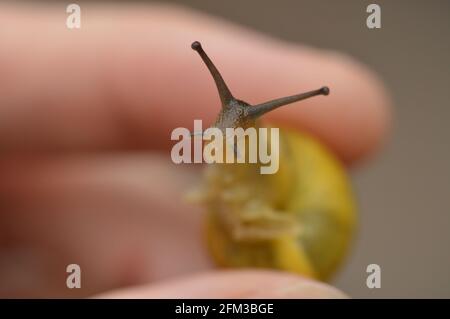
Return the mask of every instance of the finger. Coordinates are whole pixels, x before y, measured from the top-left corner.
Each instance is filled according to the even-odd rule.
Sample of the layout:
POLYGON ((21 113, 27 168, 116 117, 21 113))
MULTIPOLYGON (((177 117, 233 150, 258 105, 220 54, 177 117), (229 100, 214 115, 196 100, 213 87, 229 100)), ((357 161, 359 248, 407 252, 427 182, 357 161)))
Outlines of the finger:
POLYGON ((385 93, 377 78, 363 66, 342 55, 284 43, 202 15, 173 8, 156 6, 120 7, 82 5, 83 22, 81 30, 70 30, 65 27, 62 8, 17 8, 4 6, 0 12, 0 18, 5 26, 2 30, 0 93, 0 144, 4 150, 31 149, 67 149, 169 147, 171 130, 179 126, 191 128, 194 119, 203 119, 205 124, 211 124, 218 111, 220 103, 212 79, 198 57, 188 46, 194 40, 200 40, 223 74, 235 96, 251 103, 255 103, 328 85, 332 91, 329 97, 319 97, 282 108, 267 117, 304 129, 314 134, 332 148, 340 157, 349 162, 354 161, 371 153, 377 148, 385 135, 389 117, 385 93))
POLYGON ((176 280, 172 280, 156 284, 125 289, 100 295, 99 298, 345 298, 346 296, 338 290, 328 285, 286 273, 263 270, 234 270, 232 271, 217 271, 190 276, 176 280))
POLYGON ((15 160, 10 162, 0 161, 0 193, 3 197, 0 221, 0 295, 26 297, 86 295, 124 286, 140 284, 167 277, 207 269, 211 267, 204 245, 201 219, 202 209, 185 201, 183 196, 195 183, 196 172, 173 164, 167 159, 156 155, 129 154, 111 157, 104 155, 99 156, 24 160, 15 160), (82 289, 66 289, 66 266, 73 263, 80 265, 83 275, 82 289))

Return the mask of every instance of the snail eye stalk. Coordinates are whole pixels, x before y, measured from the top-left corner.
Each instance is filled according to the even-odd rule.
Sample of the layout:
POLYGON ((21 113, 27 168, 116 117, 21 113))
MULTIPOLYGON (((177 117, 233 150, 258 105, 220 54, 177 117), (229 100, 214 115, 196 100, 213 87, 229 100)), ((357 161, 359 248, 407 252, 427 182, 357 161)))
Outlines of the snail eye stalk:
POLYGON ((200 42, 196 41, 191 44, 192 49, 198 52, 198 53, 209 70, 216 84, 222 104, 222 108, 226 108, 231 106, 235 100, 220 73, 208 56, 203 49, 200 42))
POLYGON ((322 88, 315 90, 295 95, 285 97, 272 100, 267 102, 252 106, 248 110, 248 116, 251 118, 257 118, 268 112, 269 112, 279 107, 312 97, 319 95, 328 95, 330 91, 328 87, 322 87, 322 88))
POLYGON ((328 95, 330 91, 328 87, 325 86, 319 89, 299 94, 276 99, 263 103, 252 106, 245 102, 234 98, 218 70, 203 49, 200 42, 196 41, 191 44, 192 49, 198 52, 198 53, 209 70, 216 84, 222 104, 222 114, 216 124, 221 124, 226 119, 230 120, 237 116, 239 117, 236 122, 247 120, 254 120, 266 113, 278 108, 279 107, 319 95, 328 95), (236 107, 245 108, 245 112, 240 113, 234 111, 236 107))

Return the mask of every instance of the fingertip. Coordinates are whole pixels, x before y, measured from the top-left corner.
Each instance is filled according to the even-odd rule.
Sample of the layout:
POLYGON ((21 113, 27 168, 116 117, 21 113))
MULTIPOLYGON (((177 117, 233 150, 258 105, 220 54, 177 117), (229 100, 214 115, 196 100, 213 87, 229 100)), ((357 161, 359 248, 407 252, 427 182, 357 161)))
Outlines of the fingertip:
MULTIPOLYGON (((368 160, 377 153, 384 144, 389 135, 391 120, 391 101, 387 90, 381 77, 371 68, 348 55, 334 52, 328 55, 335 68, 333 93, 329 97, 335 105, 330 107, 335 107, 336 121, 340 121, 342 125, 329 123, 330 132, 324 127, 323 131, 326 135, 330 145, 337 153, 345 163, 352 165, 368 160)), ((325 121, 325 126, 329 122, 325 121)))
POLYGON ((299 82, 308 88, 313 88, 323 83, 327 83, 328 90, 323 87, 325 98, 315 98, 303 101, 298 104, 282 108, 267 116, 276 122, 288 124, 313 135, 326 145, 345 163, 351 165, 367 160, 382 146, 388 135, 391 117, 390 112, 390 101, 384 83, 375 72, 350 56, 332 51, 312 49, 301 46, 294 46, 291 53, 284 63, 289 63, 292 67, 287 72, 282 81, 276 81, 274 85, 280 91, 285 92, 289 91, 294 92, 299 82), (294 73, 302 73, 302 79, 294 73))
POLYGON ((148 285, 120 290, 115 292, 108 293, 98 296, 100 298, 262 298, 266 299, 285 298, 293 299, 308 298, 346 298, 347 296, 337 289, 326 284, 292 274, 269 270, 218 270, 205 273, 184 277, 153 285, 148 285))
MULTIPOLYGON (((390 107, 391 103, 383 81, 377 73, 366 65, 346 54, 324 49, 317 49, 303 45, 288 43, 270 38, 243 28, 239 28, 226 23, 220 23, 205 17, 193 19, 203 29, 208 29, 208 36, 202 31, 196 31, 207 40, 211 58, 216 63, 234 95, 238 98, 253 104, 288 95, 295 94, 321 87, 322 93, 326 98, 317 97, 281 108, 267 115, 267 119, 272 119, 276 122, 284 122, 315 136, 326 145, 345 163, 354 164, 367 160, 379 150, 388 136, 391 119, 390 107)), ((198 98, 197 105, 205 105, 204 113, 208 115, 216 111, 211 107, 217 94, 207 71, 194 74, 199 80, 196 84, 202 88, 202 99, 198 98)), ((183 17, 189 21, 191 15, 187 14, 183 17)))

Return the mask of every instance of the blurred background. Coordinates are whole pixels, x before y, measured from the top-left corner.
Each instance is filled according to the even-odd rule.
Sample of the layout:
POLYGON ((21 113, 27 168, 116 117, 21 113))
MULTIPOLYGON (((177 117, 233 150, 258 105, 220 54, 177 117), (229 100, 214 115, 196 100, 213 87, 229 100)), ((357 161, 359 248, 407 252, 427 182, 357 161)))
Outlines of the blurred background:
POLYGON ((389 90, 393 101, 393 121, 391 137, 377 158, 351 172, 360 203, 360 230, 348 262, 331 283, 354 297, 382 298, 401 297, 450 297, 450 127, 450 14, 450 1, 421 1, 413 0, 376 1, 382 8, 382 29, 370 30, 366 27, 366 7, 373 1, 351 0, 342 1, 310 0, 275 1, 259 0, 235 1, 214 1, 180 0, 171 2, 223 18, 280 39, 345 52, 367 64, 381 76, 389 90), (367 289, 365 267, 372 263, 380 264, 382 271, 382 289, 367 289))

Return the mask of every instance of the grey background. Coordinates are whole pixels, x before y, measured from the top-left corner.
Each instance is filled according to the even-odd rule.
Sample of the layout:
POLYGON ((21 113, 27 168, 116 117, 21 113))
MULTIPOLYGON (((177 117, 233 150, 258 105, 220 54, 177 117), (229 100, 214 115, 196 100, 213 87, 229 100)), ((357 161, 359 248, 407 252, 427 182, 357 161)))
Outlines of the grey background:
POLYGON ((360 226, 359 235, 348 263, 332 283, 354 297, 450 297, 450 235, 449 231, 450 221, 450 128, 448 124, 450 117, 450 1, 376 1, 382 8, 382 29, 370 31, 365 25, 367 5, 373 2, 356 0, 352 1, 264 1, 260 0, 242 1, 216 1, 184 0, 175 2, 207 12, 289 41, 306 43, 321 47, 341 50, 354 56, 368 64, 382 76, 391 92, 394 103, 394 118, 391 138, 382 153, 373 161, 352 173, 361 206, 360 226), (371 263, 378 263, 382 269, 382 289, 367 289, 365 267, 371 263))

